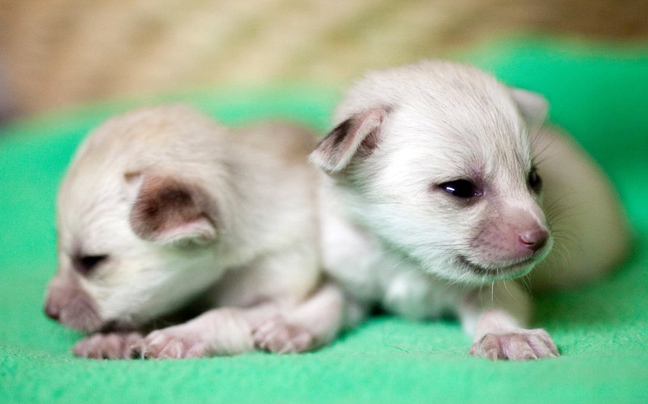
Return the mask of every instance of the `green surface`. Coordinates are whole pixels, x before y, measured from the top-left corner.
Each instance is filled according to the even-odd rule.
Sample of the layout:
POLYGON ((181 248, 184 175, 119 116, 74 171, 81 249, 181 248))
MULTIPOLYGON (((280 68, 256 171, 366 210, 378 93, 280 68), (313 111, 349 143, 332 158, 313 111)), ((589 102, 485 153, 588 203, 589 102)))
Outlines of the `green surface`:
MULTIPOLYGON (((0 136, 0 403, 27 402, 55 403, 152 402, 194 403, 213 402, 252 403, 281 402, 307 403, 460 402, 648 402, 648 98, 648 46, 620 48, 528 39, 508 42, 462 57, 494 72, 506 82, 545 93, 552 104, 552 118, 571 132, 605 168, 619 188, 637 234, 634 257, 608 279, 580 290, 539 297, 536 323, 550 331, 563 355, 559 358, 528 363, 492 362, 468 356, 469 340, 454 322, 416 323, 393 317, 377 317, 321 351, 301 355, 277 356, 257 352, 235 357, 177 361, 99 361, 74 358, 68 351, 79 335, 46 319, 42 312, 44 288, 56 265, 54 215, 55 192, 71 153, 87 131, 111 114, 133 106, 136 102, 101 105, 24 122, 5 129, 0 136)), ((191 103, 231 125, 269 117, 293 117, 323 132, 339 93, 333 90, 303 87, 295 89, 245 90, 175 96, 166 100, 191 99, 191 103)))

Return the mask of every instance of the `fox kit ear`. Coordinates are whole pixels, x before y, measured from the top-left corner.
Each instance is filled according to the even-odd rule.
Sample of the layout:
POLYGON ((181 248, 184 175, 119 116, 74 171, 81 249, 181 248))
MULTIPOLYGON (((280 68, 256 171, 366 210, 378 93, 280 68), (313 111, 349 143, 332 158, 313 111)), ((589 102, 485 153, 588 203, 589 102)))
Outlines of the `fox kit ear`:
POLYGON ((215 239, 217 231, 213 214, 215 210, 206 193, 199 187, 171 177, 158 176, 142 174, 126 174, 128 182, 139 182, 139 189, 130 213, 130 226, 134 233, 145 240, 162 243, 205 244, 215 239))
POLYGON ((541 125, 547 117, 549 108, 548 101, 541 95, 537 93, 521 89, 513 88, 511 90, 511 94, 518 107, 519 110, 524 119, 531 125, 541 125))
POLYGON ((318 145, 310 156, 310 161, 329 173, 337 173, 343 170, 350 162, 354 156, 367 156, 376 148, 379 142, 380 127, 389 111, 385 108, 375 108, 347 119, 334 128, 318 145))

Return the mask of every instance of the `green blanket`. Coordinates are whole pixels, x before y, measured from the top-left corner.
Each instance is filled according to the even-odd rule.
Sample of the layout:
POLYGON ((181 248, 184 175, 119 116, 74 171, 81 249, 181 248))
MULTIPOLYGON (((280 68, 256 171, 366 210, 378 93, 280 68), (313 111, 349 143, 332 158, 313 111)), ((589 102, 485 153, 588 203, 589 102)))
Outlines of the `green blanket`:
MULTIPOLYGON (((309 354, 280 356, 257 352, 239 356, 177 361, 100 361, 74 358, 69 350, 80 335, 48 320, 42 313, 44 289, 56 266, 54 212, 56 189, 71 155, 87 131, 113 113, 120 112, 141 102, 98 105, 22 122, 4 129, 0 135, 0 403, 26 402, 53 403, 153 402, 186 403, 222 402, 241 403, 291 402, 296 403, 469 402, 602 402, 648 402, 648 96, 648 45, 622 48, 525 39, 507 42, 461 57, 494 72, 506 82, 544 93, 552 104, 552 119, 570 131, 606 169, 619 190, 636 233, 634 255, 608 279, 581 289, 537 297, 536 325, 545 327, 554 338, 562 354, 561 358, 528 362, 492 362, 467 355, 470 342, 455 322, 417 323, 389 316, 375 317, 330 346, 309 354)), ((293 88, 248 89, 166 97, 163 101, 185 100, 230 124, 238 124, 270 117, 297 119, 324 133, 339 91, 301 86, 293 88)))

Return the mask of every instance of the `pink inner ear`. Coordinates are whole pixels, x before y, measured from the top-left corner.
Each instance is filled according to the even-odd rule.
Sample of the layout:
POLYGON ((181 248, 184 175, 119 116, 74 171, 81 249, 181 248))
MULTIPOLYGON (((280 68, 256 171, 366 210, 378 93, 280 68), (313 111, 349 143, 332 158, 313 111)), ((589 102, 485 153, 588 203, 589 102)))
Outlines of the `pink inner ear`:
POLYGON ((206 243, 215 238, 216 234, 215 229, 209 220, 203 217, 201 217, 193 221, 184 223, 180 225, 166 229, 164 229, 156 234, 156 241, 166 243, 171 243, 186 240, 190 240, 196 243, 206 243))
POLYGON ((331 173, 336 173, 342 171, 351 161, 355 157, 366 157, 376 148, 379 142, 379 128, 386 116, 387 112, 387 108, 375 108, 346 120, 332 130, 311 155, 311 161, 323 169, 331 173))
POLYGON ((375 109, 368 112, 361 117, 362 120, 358 129, 358 133, 363 137, 356 149, 355 155, 361 157, 367 156, 377 147, 379 142, 378 131, 385 118, 386 111, 382 109, 375 109), (366 134, 362 133, 366 130, 366 134))
POLYGON ((142 183, 130 215, 131 229, 144 240, 166 242, 184 239, 208 240, 214 237, 216 231, 213 224, 208 220, 205 206, 206 194, 199 188, 175 178, 146 175, 143 179, 142 183))

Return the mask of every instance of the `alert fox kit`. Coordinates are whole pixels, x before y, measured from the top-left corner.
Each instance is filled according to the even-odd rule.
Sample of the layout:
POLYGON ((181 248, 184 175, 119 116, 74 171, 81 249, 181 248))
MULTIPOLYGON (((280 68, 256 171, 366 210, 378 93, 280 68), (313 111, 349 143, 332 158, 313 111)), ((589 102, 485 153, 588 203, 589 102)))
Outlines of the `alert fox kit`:
POLYGON ((532 307, 527 291, 512 279, 528 276, 528 284, 535 289, 565 288, 599 277, 623 257, 628 245, 628 228, 613 189, 593 161, 564 135, 543 125, 547 111, 546 101, 537 94, 507 87, 489 75, 471 67, 439 60, 370 73, 352 87, 336 113, 334 129, 315 147, 311 135, 286 126, 259 127, 237 132, 215 125, 202 116, 180 107, 137 111, 107 122, 81 147, 61 188, 58 205, 59 271, 51 283, 46 306, 47 315, 70 327, 97 333, 76 344, 75 353, 89 357, 186 357, 236 353, 258 348, 279 352, 301 352, 330 342, 344 328, 356 323, 375 305, 413 319, 430 319, 449 314, 456 315, 473 341, 470 353, 488 358, 525 359, 558 356, 558 349, 543 329, 528 329, 532 307), (202 292, 215 308, 187 323, 141 335, 138 327, 178 307, 202 292), (322 269, 335 283, 317 283, 322 269), (311 148, 310 160, 319 172, 305 162, 311 148))
POLYGON ((558 356, 558 351, 550 336, 542 329, 528 329, 532 309, 528 293, 517 283, 509 280, 530 274, 529 285, 537 290, 573 286, 602 275, 623 257, 628 245, 628 231, 622 210, 610 184, 592 160, 572 142, 557 131, 542 125, 547 115, 547 102, 537 94, 507 87, 488 74, 471 67, 440 61, 427 62, 370 73, 351 88, 335 115, 336 125, 311 155, 311 161, 330 176, 323 193, 323 265, 363 307, 378 304, 395 313, 415 319, 435 318, 449 313, 458 316, 465 331, 474 338, 470 353, 490 358, 525 359, 558 356))

